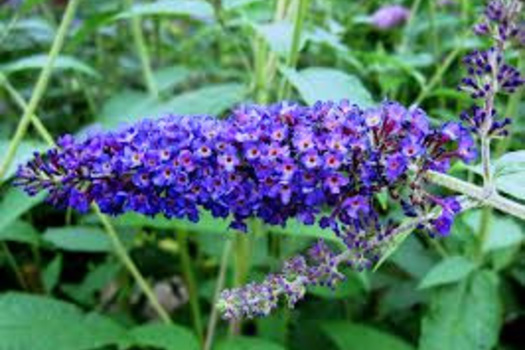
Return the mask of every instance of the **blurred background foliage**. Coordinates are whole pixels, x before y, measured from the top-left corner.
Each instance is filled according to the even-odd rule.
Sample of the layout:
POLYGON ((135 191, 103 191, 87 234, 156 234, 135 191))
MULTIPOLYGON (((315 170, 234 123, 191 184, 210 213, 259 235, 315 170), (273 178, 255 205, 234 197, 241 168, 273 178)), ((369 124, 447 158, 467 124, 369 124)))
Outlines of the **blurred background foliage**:
MULTIPOLYGON (((66 133, 78 135, 168 113, 227 115, 227 110, 243 102, 272 103, 286 98, 312 104, 319 100, 347 98, 361 105, 371 105, 383 99, 395 99, 406 105, 419 104, 437 121, 456 119, 468 102, 455 88, 463 73, 459 60, 466 51, 486 46, 468 31, 481 12, 485 1, 456 0, 368 1, 334 0, 83 0, 79 6, 56 61, 51 79, 35 113, 54 138, 66 133), (375 29, 370 14, 386 3, 402 4, 411 10, 411 17, 403 24, 389 30, 375 29)), ((128 215, 111 219, 121 240, 174 322, 162 325, 132 278, 114 254, 112 243, 96 215, 54 210, 38 197, 30 198, 9 186, 15 168, 47 145, 33 127, 28 129, 0 189, 0 350, 200 349, 208 325, 221 261, 225 261, 225 287, 257 280, 320 236, 333 241, 331 233, 292 222, 284 228, 267 227, 252 221, 249 236, 227 230, 228 224, 205 215, 199 223, 128 215), (229 242, 234 246, 230 254, 223 256, 229 242)), ((450 238, 433 240, 416 233, 411 235, 376 272, 347 271, 347 280, 334 291, 314 287, 296 310, 282 309, 267 318, 230 323, 218 321, 212 349, 235 349, 446 350, 521 349, 525 348, 525 271, 522 223, 486 210, 467 212, 457 220, 450 238)), ((4 157, 15 129, 31 97, 38 74, 44 66, 68 1, 64 0, 0 1, 0 158, 4 157)), ((496 154, 525 147, 525 104, 519 95, 498 103, 514 121, 511 138, 496 145, 496 154)), ((525 199, 525 189, 517 180, 501 179, 500 187, 518 198, 525 199)), ((476 180, 476 169, 459 165, 454 168, 456 175, 476 180)), ((523 68, 524 57, 517 52, 510 52, 508 57, 523 68)))

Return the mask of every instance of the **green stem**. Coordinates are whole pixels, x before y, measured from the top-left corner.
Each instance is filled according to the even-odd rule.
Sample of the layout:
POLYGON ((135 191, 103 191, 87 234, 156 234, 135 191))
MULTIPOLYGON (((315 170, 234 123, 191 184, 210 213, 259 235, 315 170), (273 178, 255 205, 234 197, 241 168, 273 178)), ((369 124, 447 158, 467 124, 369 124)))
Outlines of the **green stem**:
POLYGON ((93 203, 92 208, 97 215, 109 236, 115 252, 137 283, 146 296, 151 305, 155 310, 164 323, 171 324, 172 322, 170 317, 158 300, 155 294, 132 260, 112 224, 111 223, 109 218, 101 212, 99 207, 93 203))
MULTIPOLYGON (((309 6, 310 0, 297 0, 299 1, 297 10, 295 14, 294 22, 293 35, 287 65, 290 68, 295 68, 297 64, 299 57, 302 34, 305 20, 309 6)), ((278 92, 279 99, 284 99, 288 97, 290 87, 285 77, 278 92)))
POLYGON ((69 27, 73 19, 80 0, 69 1, 60 25, 48 55, 47 61, 39 76, 30 100, 26 109, 19 123, 12 140, 9 145, 6 155, 3 162, 0 167, 0 182, 2 181, 9 167, 15 156, 17 149, 23 138, 31 121, 33 115, 38 105, 46 90, 53 68, 54 63, 62 47, 69 27))
MULTIPOLYGON (((14 101, 17 106, 23 111, 27 110, 28 106, 24 99, 21 95, 11 84, 7 78, 4 74, 0 72, 0 84, 4 86, 6 90, 14 101)), ((54 140, 51 134, 47 130, 38 117, 35 116, 35 114, 31 114, 31 122, 36 129, 39 134, 41 135, 45 142, 51 145, 54 145, 54 140)))
POLYGON ((199 304, 196 281, 191 264, 188 246, 188 234, 184 231, 179 231, 177 234, 177 239, 180 247, 181 259, 181 263, 185 280, 188 287, 189 299, 194 327, 202 344, 204 333, 202 319, 199 304))
POLYGON ((482 209, 481 214, 480 223, 479 236, 477 242, 476 253, 476 257, 480 262, 483 257, 483 249, 485 242, 488 237, 490 231, 492 216, 492 207, 487 206, 482 209))
POLYGON ((226 274, 232 243, 229 239, 225 244, 222 255, 221 260, 218 277, 213 300, 212 309, 208 324, 206 337, 204 346, 202 350, 210 350, 212 345, 215 331, 217 325, 218 317, 218 311, 217 304, 222 290, 225 284, 226 274))
MULTIPOLYGON (((141 27, 141 21, 140 16, 133 15, 130 20, 131 22, 131 26, 133 41, 141 62, 143 77, 148 90, 151 95, 156 98, 159 96, 158 88, 154 79, 149 56, 148 51, 144 38, 141 27)), ((133 5, 133 0, 126 0, 126 4, 129 9, 131 9, 133 5)))
POLYGON ((428 171, 426 176, 429 181, 435 184, 465 195, 481 202, 481 204, 488 205, 503 212, 514 216, 523 220, 525 220, 525 205, 515 202, 500 195, 494 191, 488 192, 483 188, 448 175, 432 171, 428 171))
POLYGON ((457 57, 462 50, 461 46, 457 46, 454 50, 450 52, 443 62, 443 64, 439 65, 436 71, 432 77, 427 85, 422 89, 420 93, 417 97, 414 103, 415 105, 419 105, 426 99, 428 95, 434 88, 438 84, 439 84, 443 76, 447 71, 453 62, 457 57))
MULTIPOLYGON (((250 267, 250 261, 251 251, 250 246, 251 240, 251 236, 252 235, 248 236, 242 233, 240 233, 235 236, 234 259, 234 286, 237 287, 241 286, 245 283, 250 267)), ((237 336, 240 332, 242 321, 240 320, 230 320, 230 336, 237 336)))
POLYGON ((440 50, 439 39, 437 31, 436 20, 436 1, 434 0, 428 0, 429 14, 431 32, 434 57, 437 58, 439 54, 440 50))
POLYGON ((419 10, 422 0, 415 0, 412 5, 411 9, 410 10, 410 14, 406 24, 404 28, 403 34, 402 41, 399 48, 399 52, 403 53, 407 50, 409 43, 409 36, 415 17, 419 10))
POLYGON ((7 244, 7 243, 2 241, 0 243, 5 255, 6 255, 7 262, 13 271, 19 284, 24 290, 28 290, 28 287, 23 275, 23 274, 20 269, 16 260, 12 254, 7 244))
POLYGON ((267 78, 265 70, 265 64, 268 50, 267 45, 263 38, 259 36, 255 37, 254 49, 254 80, 255 98, 257 102, 262 104, 266 103, 268 99, 268 95, 266 90, 267 78))

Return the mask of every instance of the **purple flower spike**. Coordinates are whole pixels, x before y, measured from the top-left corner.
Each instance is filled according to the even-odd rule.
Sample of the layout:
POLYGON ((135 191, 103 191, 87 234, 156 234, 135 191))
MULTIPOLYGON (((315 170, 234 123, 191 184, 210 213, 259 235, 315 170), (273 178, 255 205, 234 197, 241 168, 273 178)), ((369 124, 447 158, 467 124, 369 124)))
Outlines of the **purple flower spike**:
MULTIPOLYGON (((85 212, 90 204, 96 203, 105 214, 116 215, 129 211, 151 216, 159 215, 198 221, 201 211, 208 211, 216 218, 230 218, 232 228, 245 231, 247 218, 257 218, 270 225, 285 225, 292 217, 308 225, 318 224, 333 231, 360 258, 353 264, 360 269, 369 266, 381 251, 382 244, 389 239, 389 225, 385 225, 374 207, 373 195, 382 191, 388 193, 414 215, 424 214, 430 209, 422 203, 411 201, 426 194, 423 172, 429 169, 446 171, 454 159, 472 160, 476 154, 473 141, 466 129, 455 122, 432 130, 425 112, 419 109, 408 109, 395 102, 387 101, 372 109, 363 110, 344 101, 339 103, 318 102, 311 108, 288 102, 267 106, 243 106, 235 110, 229 118, 221 120, 205 116, 169 116, 156 120, 146 120, 114 132, 95 134, 82 141, 66 136, 60 140, 58 148, 36 155, 34 159, 19 169, 16 183, 32 195, 44 190, 49 192, 48 200, 59 208, 70 207, 85 212)), ((300 298, 299 286, 286 284, 283 288, 298 288, 295 300, 300 298)), ((282 284, 284 280, 271 280, 272 285, 282 284)))

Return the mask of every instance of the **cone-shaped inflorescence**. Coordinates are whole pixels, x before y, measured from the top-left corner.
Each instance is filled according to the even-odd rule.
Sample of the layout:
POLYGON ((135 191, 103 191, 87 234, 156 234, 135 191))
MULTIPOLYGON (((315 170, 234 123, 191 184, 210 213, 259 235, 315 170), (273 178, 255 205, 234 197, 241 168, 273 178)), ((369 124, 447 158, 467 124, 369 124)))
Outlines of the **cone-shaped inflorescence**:
POLYGON ((331 228, 355 254, 356 267, 368 267, 378 256, 380 244, 389 238, 394 226, 375 209, 375 194, 388 194, 401 205, 407 216, 422 215, 437 205, 443 207, 442 215, 428 225, 427 229, 443 234, 448 233, 457 206, 453 200, 439 198, 425 191, 423 173, 429 169, 446 172, 452 159, 458 158, 469 161, 475 158, 474 143, 468 132, 459 123, 447 123, 436 128, 430 127, 427 115, 419 108, 407 109, 395 102, 385 102, 375 108, 363 110, 344 101, 339 103, 319 102, 311 107, 285 102, 269 106, 245 106, 238 108, 225 120, 204 116, 169 116, 155 120, 146 120, 114 132, 94 134, 81 141, 69 136, 62 137, 57 148, 35 155, 34 159, 19 168, 16 183, 31 194, 46 190, 49 202, 60 208, 71 207, 85 212, 92 203, 97 203, 102 212, 115 215, 130 211, 152 216, 161 214, 169 218, 185 218, 198 222, 201 210, 209 211, 214 217, 231 218, 233 228, 246 230, 246 218, 255 217, 270 225, 283 225, 292 217, 308 225, 317 224, 325 228, 331 228))

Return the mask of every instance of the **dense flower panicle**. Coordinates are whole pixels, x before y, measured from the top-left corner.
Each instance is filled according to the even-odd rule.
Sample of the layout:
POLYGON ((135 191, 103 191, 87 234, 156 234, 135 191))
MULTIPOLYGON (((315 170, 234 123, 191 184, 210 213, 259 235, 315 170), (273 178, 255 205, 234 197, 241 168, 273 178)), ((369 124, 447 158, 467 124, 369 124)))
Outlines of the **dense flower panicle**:
MULTIPOLYGON (((232 218, 232 228, 246 230, 245 219, 255 216, 272 225, 284 225, 289 218, 296 218, 308 226, 318 222, 321 227, 332 229, 355 254, 357 267, 366 267, 379 256, 381 246, 389 239, 392 225, 375 210, 374 195, 380 192, 390 193, 393 199, 402 202, 406 212, 412 215, 429 211, 429 204, 438 205, 425 191, 423 172, 427 170, 446 171, 452 159, 473 160, 476 156, 473 139, 461 124, 449 122, 436 129, 431 128, 426 114, 418 108, 407 109, 397 103, 388 101, 375 108, 363 110, 344 101, 339 103, 319 102, 311 107, 285 102, 269 106, 240 106, 225 121, 205 116, 170 116, 157 120, 146 120, 114 132, 95 134, 83 141, 67 136, 60 139, 58 148, 36 155, 34 159, 19 169, 17 183, 31 194, 44 190, 48 190, 50 202, 59 207, 71 207, 84 212, 92 202, 98 204, 102 212, 115 215, 128 211, 133 211, 152 216, 161 214, 169 218, 185 218, 198 222, 200 210, 207 210, 215 217, 232 218)), ((430 228, 445 234, 441 227, 430 228)))
POLYGON ((410 16, 410 10, 400 5, 385 5, 377 10, 372 16, 371 19, 372 23, 376 28, 385 30, 386 29, 390 29, 398 26, 405 22, 410 16))
POLYGON ((217 306, 225 319, 253 318, 267 315, 278 306, 280 300, 284 298, 288 307, 292 307, 304 297, 308 286, 317 285, 333 287, 346 277, 338 269, 339 265, 338 256, 321 240, 310 248, 306 257, 301 255, 293 257, 285 263, 280 273, 267 276, 261 283, 251 283, 242 287, 225 290, 221 293, 217 306))
POLYGON ((463 61, 468 70, 468 76, 462 79, 459 89, 468 93, 478 103, 484 104, 482 106, 474 105, 471 112, 464 112, 461 117, 465 121, 470 123, 472 129, 482 137, 502 137, 508 134, 506 128, 510 123, 510 119, 498 120, 495 105, 491 102, 496 94, 501 93, 512 94, 525 83, 525 79, 518 69, 504 62, 504 49, 510 43, 516 41, 520 43, 524 24, 519 22, 522 6, 519 0, 491 0, 485 10, 483 19, 473 28, 476 35, 489 37, 494 45, 490 49, 482 51, 475 50, 466 56, 463 61))

